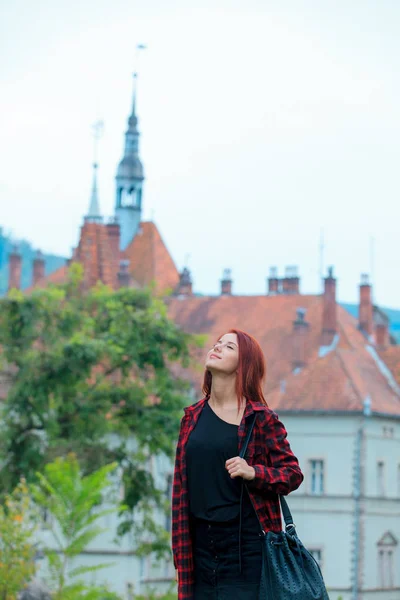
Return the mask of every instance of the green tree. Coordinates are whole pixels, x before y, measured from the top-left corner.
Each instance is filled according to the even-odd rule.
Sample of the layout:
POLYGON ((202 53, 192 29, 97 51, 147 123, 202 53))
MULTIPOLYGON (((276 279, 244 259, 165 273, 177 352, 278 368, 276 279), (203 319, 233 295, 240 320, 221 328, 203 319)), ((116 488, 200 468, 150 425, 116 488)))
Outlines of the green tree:
POLYGON ((31 518, 30 500, 26 483, 22 481, 11 494, 5 496, 4 504, 0 504, 0 600, 16 600, 17 594, 30 579, 36 570, 34 561, 35 551, 33 540, 35 525, 31 518))
POLYGON ((112 485, 108 475, 116 468, 116 464, 107 465, 86 476, 82 475, 77 458, 71 453, 67 458, 59 458, 45 467, 44 474, 38 473, 38 483, 30 486, 33 499, 38 507, 46 511, 49 517, 49 527, 53 535, 55 547, 43 549, 49 564, 49 586, 53 593, 54 600, 80 600, 84 598, 92 600, 103 600, 107 597, 111 600, 118 597, 101 586, 86 585, 79 577, 105 568, 109 564, 102 564, 91 567, 73 567, 74 561, 96 537, 106 530, 98 525, 99 520, 106 515, 116 511, 116 507, 106 509, 101 508, 106 497, 106 491, 112 485))
MULTIPOLYGON (((154 506, 163 506, 164 499, 147 467, 148 457, 155 454, 172 456, 187 388, 172 372, 173 363, 185 367, 189 360, 189 344, 194 340, 182 331, 168 318, 165 304, 148 290, 121 289, 115 292, 101 284, 83 293, 79 265, 73 265, 66 285, 37 290, 27 297, 16 291, 0 301, 0 346, 4 365, 8 366, 12 375, 12 383, 3 406, 3 416, 0 427, 0 462, 3 466, 0 479, 0 494, 12 490, 23 475, 29 481, 35 480, 35 473, 57 457, 75 452, 85 475, 115 460, 121 466, 124 485, 124 503, 128 507, 119 531, 123 533, 135 526, 133 516, 136 510, 145 515, 142 522, 152 544, 141 549, 165 551, 169 546, 168 534, 155 524, 151 516, 154 506)), ((138 540, 143 532, 142 524, 137 532, 138 540)))

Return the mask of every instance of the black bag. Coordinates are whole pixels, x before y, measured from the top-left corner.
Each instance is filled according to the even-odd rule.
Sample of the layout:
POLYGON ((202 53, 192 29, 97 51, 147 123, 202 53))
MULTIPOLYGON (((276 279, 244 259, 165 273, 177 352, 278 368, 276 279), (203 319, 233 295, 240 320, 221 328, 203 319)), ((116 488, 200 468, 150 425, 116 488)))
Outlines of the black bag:
MULTIPOLYGON (((297 535, 295 526, 287 503, 284 497, 280 496, 280 502, 285 523, 285 530, 277 533, 271 531, 263 532, 263 561, 260 587, 259 600, 329 600, 319 565, 311 554, 304 546, 297 535)), ((240 453, 242 459, 245 455, 256 418, 255 415, 246 437, 243 447, 240 453)))

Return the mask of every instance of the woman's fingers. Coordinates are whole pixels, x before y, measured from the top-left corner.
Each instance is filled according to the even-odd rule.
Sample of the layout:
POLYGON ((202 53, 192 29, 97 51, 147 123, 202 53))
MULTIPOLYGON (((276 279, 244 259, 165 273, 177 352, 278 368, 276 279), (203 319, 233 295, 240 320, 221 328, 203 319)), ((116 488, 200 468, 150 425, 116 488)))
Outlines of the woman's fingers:
POLYGON ((255 476, 255 472, 253 467, 249 466, 247 462, 243 459, 239 457, 235 457, 226 461, 225 466, 231 478, 240 476, 246 479, 253 479, 255 476))

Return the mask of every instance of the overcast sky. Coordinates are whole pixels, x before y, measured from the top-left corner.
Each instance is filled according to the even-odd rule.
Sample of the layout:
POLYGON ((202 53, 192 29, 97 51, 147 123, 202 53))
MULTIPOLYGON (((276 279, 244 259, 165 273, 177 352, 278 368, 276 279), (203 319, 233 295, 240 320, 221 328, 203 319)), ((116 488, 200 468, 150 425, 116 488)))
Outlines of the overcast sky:
POLYGON ((136 43, 148 45, 141 57, 137 108, 141 133, 140 150, 145 169, 144 219, 154 218, 179 269, 188 262, 197 292, 217 293, 223 268, 231 267, 235 293, 263 294, 269 268, 276 265, 282 275, 286 265, 298 265, 304 293, 319 293, 320 236, 323 229, 325 242, 323 263, 335 266, 340 301, 357 301, 360 273, 373 271, 374 297, 383 306, 400 307, 400 254, 399 247, 400 197, 400 3, 396 0, 248 0, 239 2, 219 0, 39 0, 0 0, 0 223, 17 236, 26 238, 44 251, 69 256, 89 203, 92 155, 91 124, 104 119, 105 128, 99 149, 99 190, 103 215, 113 215, 115 171, 123 149, 123 137, 130 108, 136 43))

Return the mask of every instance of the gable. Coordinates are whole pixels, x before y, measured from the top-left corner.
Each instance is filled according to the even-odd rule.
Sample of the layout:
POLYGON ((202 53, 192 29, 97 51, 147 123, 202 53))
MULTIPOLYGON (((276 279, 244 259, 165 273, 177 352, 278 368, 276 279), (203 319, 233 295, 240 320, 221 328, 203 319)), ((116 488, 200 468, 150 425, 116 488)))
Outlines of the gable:
POLYGON ((144 222, 140 224, 139 231, 124 252, 124 257, 130 261, 129 270, 135 280, 142 286, 148 286, 154 282, 158 292, 175 289, 179 281, 179 274, 172 258, 156 226, 153 222, 144 222))
POLYGON ((377 543, 378 546, 387 547, 393 547, 398 545, 398 542, 396 538, 391 532, 387 531, 380 539, 377 543))

